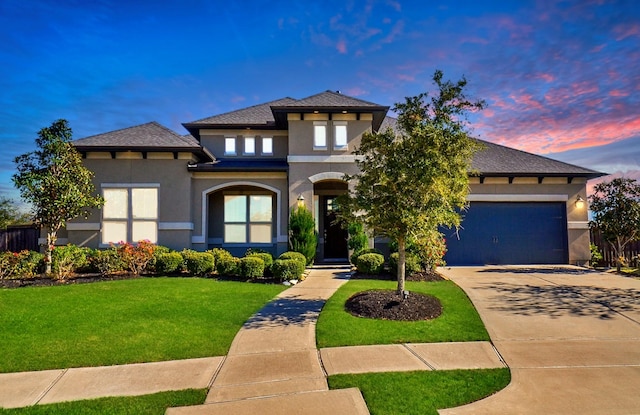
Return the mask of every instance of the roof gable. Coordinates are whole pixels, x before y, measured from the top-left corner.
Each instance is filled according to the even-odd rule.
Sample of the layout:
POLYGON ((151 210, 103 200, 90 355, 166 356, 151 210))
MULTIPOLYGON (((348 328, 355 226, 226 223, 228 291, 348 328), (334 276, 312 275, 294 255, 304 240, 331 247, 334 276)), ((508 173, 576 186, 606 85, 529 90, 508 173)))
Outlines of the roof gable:
POLYGON ((271 108, 271 106, 278 105, 287 105, 297 101, 288 97, 284 98, 225 113, 212 116, 184 124, 186 126, 194 126, 221 125, 273 125, 275 122, 271 108))

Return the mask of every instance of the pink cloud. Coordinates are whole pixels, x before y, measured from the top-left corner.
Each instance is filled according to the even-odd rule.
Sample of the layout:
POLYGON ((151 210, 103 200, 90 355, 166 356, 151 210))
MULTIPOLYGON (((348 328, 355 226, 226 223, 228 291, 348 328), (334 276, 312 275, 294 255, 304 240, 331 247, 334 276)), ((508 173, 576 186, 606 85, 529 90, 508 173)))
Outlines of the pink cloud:
POLYGON ((411 82, 415 81, 415 76, 402 74, 398 74, 397 77, 399 80, 411 82))
POLYGON ((345 54, 347 53, 347 46, 345 40, 342 39, 338 41, 338 43, 336 44, 336 48, 340 54, 345 54))
POLYGON ((534 78, 541 79, 544 81, 549 83, 555 81, 556 79, 557 78, 553 75, 549 73, 539 73, 534 76, 534 78))
POLYGON ((359 96, 366 95, 368 92, 365 90, 359 87, 355 87, 351 88, 348 88, 345 92, 347 95, 352 96, 359 96))
POLYGON ((626 91, 617 90, 613 90, 609 92, 609 96, 618 97, 625 97, 631 95, 626 91))
POLYGON ((636 24, 621 24, 616 26, 613 31, 616 36, 616 40, 619 41, 631 36, 640 36, 640 24, 634 23, 636 24))

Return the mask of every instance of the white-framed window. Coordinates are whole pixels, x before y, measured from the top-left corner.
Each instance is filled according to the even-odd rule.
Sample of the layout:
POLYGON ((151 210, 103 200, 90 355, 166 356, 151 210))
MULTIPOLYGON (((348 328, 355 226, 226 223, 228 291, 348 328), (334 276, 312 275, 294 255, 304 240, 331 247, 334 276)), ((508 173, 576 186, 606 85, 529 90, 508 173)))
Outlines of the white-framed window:
POLYGON ((137 242, 143 240, 147 240, 153 243, 157 243, 158 235, 158 187, 103 187, 103 194, 105 204, 102 210, 102 230, 101 243, 105 245, 120 242, 137 242))
POLYGON ((253 137, 245 137, 244 140, 244 154, 247 155, 255 155, 255 138, 253 137))
POLYGON ((327 123, 322 121, 315 121, 314 124, 314 144, 313 142, 314 149, 327 149, 327 123))
POLYGON ((347 122, 337 121, 334 124, 334 149, 347 149, 347 122))
POLYGON ((272 195, 224 195, 224 243, 272 243, 272 195))
POLYGON ((226 137, 225 140, 225 155, 236 155, 236 138, 234 137, 226 137))
POLYGON ((271 137, 263 137, 262 140, 262 154, 265 155, 272 155, 273 153, 273 138, 271 137))

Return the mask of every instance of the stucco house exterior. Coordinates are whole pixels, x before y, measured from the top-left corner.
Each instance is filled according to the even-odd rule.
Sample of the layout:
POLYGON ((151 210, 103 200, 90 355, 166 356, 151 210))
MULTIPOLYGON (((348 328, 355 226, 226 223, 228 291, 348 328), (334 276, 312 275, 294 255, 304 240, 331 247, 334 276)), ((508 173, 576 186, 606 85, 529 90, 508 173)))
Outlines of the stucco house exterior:
MULTIPOLYGON (((94 247, 107 247, 110 242, 147 240, 176 249, 189 248, 199 250, 222 247, 240 256, 250 247, 257 247, 277 254, 286 250, 288 241, 287 225, 290 211, 302 202, 314 213, 319 237, 317 260, 321 262, 342 261, 348 257, 345 231, 332 223, 334 198, 349 189, 342 175, 358 173, 353 152, 364 133, 394 126, 396 120, 386 115, 390 107, 365 101, 336 92, 326 91, 303 99, 285 98, 183 124, 189 134, 181 135, 153 122, 73 141, 87 167, 95 173, 95 187, 106 199, 105 206, 88 217, 71 221, 61 236, 61 242, 94 247)), ((583 263, 589 260, 589 236, 586 202, 586 184, 588 179, 600 176, 598 172, 484 141, 485 147, 473 160, 473 169, 480 174, 470 177, 470 206, 459 234, 446 234, 449 248, 446 258, 449 264, 522 263, 583 263)))

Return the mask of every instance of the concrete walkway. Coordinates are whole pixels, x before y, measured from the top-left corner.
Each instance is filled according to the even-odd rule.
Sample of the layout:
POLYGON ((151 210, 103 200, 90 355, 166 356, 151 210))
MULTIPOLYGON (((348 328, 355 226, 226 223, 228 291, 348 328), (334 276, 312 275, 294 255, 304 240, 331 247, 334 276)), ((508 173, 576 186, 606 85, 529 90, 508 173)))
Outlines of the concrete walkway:
POLYGON ((359 389, 352 389, 328 391, 326 376, 341 373, 357 373, 387 371, 436 370, 505 367, 490 342, 364 346, 316 349, 315 328, 317 318, 325 302, 348 278, 348 268, 316 267, 311 271, 306 280, 282 293, 246 322, 235 338, 227 356, 141 364, 0 374, 0 407, 8 408, 109 396, 131 396, 191 388, 210 388, 205 405, 168 409, 167 414, 253 414, 257 413, 284 414, 295 413, 318 414, 369 414, 359 389))
POLYGON ((505 389, 483 400, 461 407, 438 411, 443 415, 478 414, 640 414, 640 280, 576 268, 542 266, 534 267, 454 267, 439 270, 465 290, 480 314, 496 347, 511 369, 512 381, 505 389))

